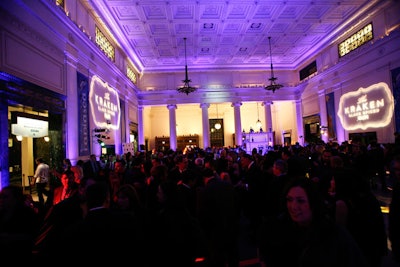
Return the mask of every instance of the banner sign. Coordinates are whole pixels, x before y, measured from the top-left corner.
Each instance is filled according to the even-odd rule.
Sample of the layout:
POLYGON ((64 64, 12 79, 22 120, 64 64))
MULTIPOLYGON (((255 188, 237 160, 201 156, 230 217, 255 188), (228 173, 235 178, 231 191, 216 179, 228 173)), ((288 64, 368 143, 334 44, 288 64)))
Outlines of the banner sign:
POLYGON ((78 102, 78 126, 79 132, 78 136, 79 142, 79 156, 86 156, 90 155, 90 122, 89 117, 90 119, 89 112, 89 92, 88 79, 89 78, 78 72, 77 75, 78 102))

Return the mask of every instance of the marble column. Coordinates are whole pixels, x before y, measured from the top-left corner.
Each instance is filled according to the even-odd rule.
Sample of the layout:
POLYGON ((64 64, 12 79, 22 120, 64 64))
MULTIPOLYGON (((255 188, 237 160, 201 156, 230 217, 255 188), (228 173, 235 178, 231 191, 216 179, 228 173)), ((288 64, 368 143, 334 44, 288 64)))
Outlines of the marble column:
POLYGON ((139 147, 138 149, 139 151, 142 150, 141 147, 141 145, 145 146, 145 142, 144 127, 143 113, 144 107, 142 106, 138 106, 138 141, 139 147))
POLYGON ((67 134, 66 135, 66 158, 70 159, 72 164, 75 165, 78 159, 79 155, 79 145, 77 140, 78 132, 78 114, 79 108, 78 99, 77 76, 77 61, 76 57, 71 54, 67 53, 66 56, 66 91, 68 92, 68 96, 66 99, 66 125, 65 129, 67 134))
MULTIPOLYGON (((318 91, 319 106, 320 110, 320 127, 327 127, 328 125, 327 117, 326 100, 325 91, 324 89, 318 91)), ((327 143, 329 138, 328 134, 323 134, 322 133, 321 138, 325 143, 327 143)), ((328 129, 326 128, 323 130, 327 131, 328 129)))
POLYGON ((203 140, 203 149, 205 149, 210 146, 210 134, 209 120, 208 109, 210 106, 210 104, 208 103, 203 103, 199 105, 202 110, 202 122, 203 140))
POLYGON ((169 111, 169 115, 170 135, 170 149, 176 151, 177 147, 177 140, 176 121, 176 114, 175 110, 177 109, 177 106, 173 104, 171 104, 167 106, 167 107, 169 111))
POLYGON ((297 131, 298 141, 301 146, 305 145, 304 144, 304 133, 303 118, 302 107, 302 103, 301 99, 297 100, 296 101, 296 117, 297 131))
POLYGON ((270 132, 272 132, 273 131, 272 126, 272 118, 271 109, 272 101, 265 101, 261 104, 264 106, 265 120, 266 120, 265 123, 266 127, 265 131, 270 132))
POLYGON ((242 134, 241 117, 240 108, 242 104, 241 102, 235 102, 231 105, 234 109, 234 113, 235 131, 235 145, 238 146, 242 146, 242 134))

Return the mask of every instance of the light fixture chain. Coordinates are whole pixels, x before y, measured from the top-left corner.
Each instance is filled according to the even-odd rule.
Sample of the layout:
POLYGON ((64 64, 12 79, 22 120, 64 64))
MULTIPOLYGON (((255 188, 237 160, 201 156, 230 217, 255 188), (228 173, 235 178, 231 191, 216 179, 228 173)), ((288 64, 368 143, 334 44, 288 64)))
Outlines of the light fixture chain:
POLYGON ((184 52, 185 58, 185 79, 183 80, 184 84, 182 87, 177 88, 177 91, 181 93, 185 93, 187 95, 197 90, 197 88, 190 86, 191 79, 190 81, 188 74, 187 57, 187 51, 186 42, 187 38, 185 36, 184 39, 184 44, 185 54, 184 52))
POLYGON ((275 77, 274 76, 273 68, 272 57, 271 38, 270 35, 268 38, 269 42, 270 58, 271 77, 269 78, 270 84, 271 85, 266 86, 265 89, 273 92, 273 93, 277 90, 283 87, 283 85, 279 84, 278 85, 275 81, 278 79, 275 77))

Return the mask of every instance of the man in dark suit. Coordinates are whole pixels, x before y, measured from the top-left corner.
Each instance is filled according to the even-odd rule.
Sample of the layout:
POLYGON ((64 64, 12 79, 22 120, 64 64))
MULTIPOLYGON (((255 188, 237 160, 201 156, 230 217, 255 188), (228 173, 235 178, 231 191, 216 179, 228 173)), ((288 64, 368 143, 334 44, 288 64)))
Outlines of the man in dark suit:
POLYGON ((121 265, 128 261, 134 266, 142 266, 144 254, 143 240, 139 238, 140 234, 140 230, 136 220, 127 214, 114 211, 110 208, 110 193, 106 182, 95 182, 87 187, 85 192, 86 208, 86 214, 83 220, 72 226, 67 230, 62 243, 59 248, 61 251, 74 253, 69 257, 63 257, 66 263, 76 263, 77 258, 81 264, 100 265, 105 262, 111 262, 116 265, 121 265))
POLYGON ((261 210, 264 204, 262 201, 264 196, 266 192, 266 187, 268 183, 268 178, 264 175, 259 167, 256 163, 252 155, 248 154, 243 154, 240 160, 241 172, 242 197, 243 203, 243 214, 248 220, 253 233, 254 235, 261 222, 262 218, 261 210))
POLYGON ((181 179, 177 184, 177 190, 178 194, 184 205, 192 216, 196 218, 196 203, 197 205, 196 193, 197 177, 198 177, 196 172, 189 169, 186 169, 182 174, 181 179))
POLYGON ((186 156, 181 154, 178 155, 174 157, 174 167, 172 167, 169 171, 168 175, 168 179, 173 181, 176 182, 180 181, 183 172, 188 169, 189 162, 186 156))
POLYGON ((100 174, 101 167, 99 162, 97 161, 96 156, 97 155, 91 154, 90 157, 83 165, 84 178, 86 179, 90 179, 99 180, 100 176, 99 174, 100 174))
POLYGON ((277 159, 273 164, 272 169, 272 175, 268 185, 267 192, 265 195, 265 209, 263 209, 263 216, 264 220, 262 221, 268 222, 272 220, 277 220, 278 216, 284 211, 284 204, 283 200, 284 196, 284 189, 287 183, 289 182, 291 178, 288 174, 288 164, 285 160, 281 159, 277 159))
POLYGON ((203 172, 204 187, 199 187, 197 194, 198 201, 197 210, 197 216, 205 234, 210 253, 209 266, 239 266, 238 240, 239 218, 236 209, 236 200, 233 185, 214 175, 213 169, 206 168, 203 172))

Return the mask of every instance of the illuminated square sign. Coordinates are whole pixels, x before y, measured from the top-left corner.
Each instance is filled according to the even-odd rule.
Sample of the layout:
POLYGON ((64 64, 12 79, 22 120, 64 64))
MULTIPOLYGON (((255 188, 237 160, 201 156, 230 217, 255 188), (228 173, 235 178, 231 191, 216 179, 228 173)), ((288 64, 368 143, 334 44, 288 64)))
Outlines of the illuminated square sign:
POLYGON ((358 48, 369 41, 373 39, 373 28, 372 23, 370 23, 357 32, 339 44, 338 47, 339 57, 342 57, 354 50, 358 48))

